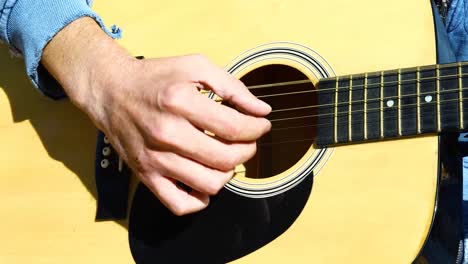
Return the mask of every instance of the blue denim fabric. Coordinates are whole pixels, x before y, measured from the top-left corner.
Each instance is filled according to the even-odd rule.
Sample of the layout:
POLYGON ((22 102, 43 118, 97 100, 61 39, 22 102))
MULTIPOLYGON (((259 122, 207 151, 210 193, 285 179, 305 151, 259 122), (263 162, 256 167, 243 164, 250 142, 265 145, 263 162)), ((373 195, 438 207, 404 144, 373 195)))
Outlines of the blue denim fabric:
POLYGON ((455 53, 457 61, 468 61, 468 16, 468 0, 453 0, 449 9, 446 22, 447 31, 450 42, 452 46, 453 52, 455 53))
POLYGON ((13 50, 23 55, 26 67, 26 71, 33 84, 41 90, 45 94, 53 98, 59 98, 64 96, 63 91, 57 83, 40 64, 43 49, 52 38, 64 27, 73 21, 81 17, 93 17, 106 33, 115 38, 120 36, 120 30, 115 27, 110 31, 106 30, 100 17, 90 9, 91 0, 0 0, 0 39, 8 45, 13 50))

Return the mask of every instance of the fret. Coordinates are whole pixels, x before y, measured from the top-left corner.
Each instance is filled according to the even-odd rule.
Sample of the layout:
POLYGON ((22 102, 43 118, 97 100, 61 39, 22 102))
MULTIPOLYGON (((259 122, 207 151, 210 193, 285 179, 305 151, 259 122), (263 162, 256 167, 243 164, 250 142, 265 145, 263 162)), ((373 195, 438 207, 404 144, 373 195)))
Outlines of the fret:
POLYGON ((400 136, 413 135, 417 133, 417 127, 418 117, 417 111, 418 107, 417 98, 418 100, 417 87, 417 75, 413 68, 412 70, 405 71, 404 70, 400 72, 400 92, 399 96, 400 106, 399 110, 400 114, 400 136))
POLYGON ((416 77, 417 103, 417 133, 420 134, 421 134, 421 97, 420 84, 420 67, 417 67, 416 73, 416 77))
POLYGON ((350 104, 349 106, 350 98, 350 92, 349 87, 350 81, 349 77, 341 77, 338 83, 338 90, 337 95, 338 99, 337 108, 337 132, 338 130, 337 141, 339 143, 344 143, 349 141, 349 116, 350 104))
POLYGON ((349 80, 349 99, 348 103, 349 107, 348 114, 348 140, 351 141, 352 141, 352 109, 352 99, 353 89, 352 91, 353 82, 352 75, 350 75, 349 80))
POLYGON ((401 136, 402 134, 402 129, 401 118, 402 120, 401 111, 401 69, 398 69, 397 74, 397 99, 397 118, 398 118, 397 122, 397 126, 398 136, 401 136))
POLYGON ((460 121, 459 94, 459 89, 457 89, 459 83, 457 79, 458 67, 454 64, 447 66, 448 65, 443 65, 439 67, 439 96, 440 100, 439 103, 440 127, 442 131, 458 131, 460 125, 460 121))
POLYGON ((436 74, 436 102, 437 120, 437 132, 440 132, 441 130, 441 125, 440 106, 440 82, 439 80, 440 76, 439 69, 439 65, 437 65, 435 66, 436 74))
POLYGON ((335 133, 337 125, 336 120, 335 114, 336 100, 335 102, 336 92, 334 87, 336 87, 336 83, 335 79, 326 79, 318 83, 317 96, 318 111, 317 124, 317 142, 316 142, 319 146, 331 144, 336 143, 335 138, 335 133))
POLYGON ((398 100, 398 79, 396 71, 387 71, 383 79, 384 81, 382 89, 383 89, 383 129, 384 129, 383 133, 386 138, 398 136, 398 107, 399 109, 398 100))
POLYGON ((338 124, 337 126, 338 120, 337 121, 338 116, 338 97, 339 79, 341 78, 337 77, 336 78, 335 85, 334 104, 334 143, 338 143, 338 124))
POLYGON ((364 140, 366 140, 368 139, 367 132, 368 134, 367 127, 367 115, 368 117, 367 108, 367 89, 368 73, 365 73, 364 80, 364 85, 363 89, 364 97, 364 106, 363 104, 364 110, 364 140))
POLYGON ((459 108, 459 125, 460 129, 464 129, 465 125, 464 124, 463 102, 463 95, 462 91, 463 87, 462 82, 462 63, 459 62, 457 65, 457 80, 458 84, 459 108))
POLYGON ((380 138, 381 128, 381 81, 381 73, 371 73, 367 74, 366 83, 367 83, 366 96, 367 101, 365 105, 367 112, 366 116, 367 116, 366 122, 367 132, 367 139, 376 139, 380 138))
POLYGON ((461 84, 460 91, 461 89, 462 97, 463 97, 461 110, 464 114, 462 115, 463 121, 464 124, 468 124, 468 103, 465 103, 468 97, 468 66, 466 63, 462 63, 461 68, 461 73, 459 77, 459 81, 461 84))
POLYGON ((364 140, 364 115, 365 117, 364 108, 365 103, 364 98, 364 75, 353 75, 351 80, 352 86, 350 96, 351 100, 350 104, 351 106, 350 108, 352 112, 350 125, 351 129, 350 138, 351 136, 351 141, 360 141, 364 140))
POLYGON ((383 90, 384 82, 384 71, 382 71, 380 77, 380 108, 379 106, 380 112, 380 138, 384 138, 384 114, 383 116, 384 106, 383 104, 384 100, 384 94, 383 90))
POLYGON ((437 118, 435 118, 437 114, 436 99, 436 80, 435 82, 436 73, 433 65, 428 67, 421 67, 419 70, 419 74, 420 78, 419 82, 420 88, 420 109, 421 133, 427 133, 436 132, 437 128, 437 118))

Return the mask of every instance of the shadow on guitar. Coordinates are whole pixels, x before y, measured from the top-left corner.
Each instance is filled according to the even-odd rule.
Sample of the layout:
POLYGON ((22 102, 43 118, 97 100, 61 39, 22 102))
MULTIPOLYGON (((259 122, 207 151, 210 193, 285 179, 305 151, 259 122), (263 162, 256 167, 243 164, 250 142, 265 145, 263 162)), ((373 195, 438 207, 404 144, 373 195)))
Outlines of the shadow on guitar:
MULTIPOLYGON (((93 196, 95 201, 97 196, 94 175, 94 167, 95 151, 97 130, 87 116, 81 112, 66 99, 54 101, 41 94, 36 90, 28 79, 25 73, 23 61, 19 59, 12 58, 9 54, 8 49, 5 45, 0 45, 0 87, 6 95, 9 101, 11 113, 1 113, 6 116, 11 114, 14 124, 26 121, 30 122, 50 158, 62 163, 66 168, 74 173, 79 179, 88 192, 93 196)), ((127 220, 123 221, 117 221, 121 226, 127 227, 127 220)), ((22 175, 12 175, 15 176, 19 177, 22 175)), ((82 203, 86 204, 87 200, 82 203)))

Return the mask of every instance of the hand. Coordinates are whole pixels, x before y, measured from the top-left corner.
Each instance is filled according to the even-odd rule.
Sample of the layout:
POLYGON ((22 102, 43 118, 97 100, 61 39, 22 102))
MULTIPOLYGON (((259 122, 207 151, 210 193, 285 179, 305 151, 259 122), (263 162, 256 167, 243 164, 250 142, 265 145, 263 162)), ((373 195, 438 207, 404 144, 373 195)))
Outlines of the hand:
POLYGON ((200 55, 146 60, 140 61, 134 59, 101 31, 91 19, 81 19, 72 23, 59 33, 45 49, 43 59, 44 65, 61 83, 73 102, 90 116, 94 122, 109 138, 114 147, 131 168, 139 179, 177 216, 198 211, 208 206, 210 195, 216 194, 232 177, 234 167, 246 161, 254 155, 256 150, 256 140, 270 129, 270 122, 261 117, 268 114, 272 110, 269 106, 253 96, 243 84, 216 66, 200 55), (234 106, 237 110, 219 104, 199 93, 199 88, 210 89, 234 106), (190 193, 178 186, 177 182, 181 182, 193 189, 190 193), (82 35, 79 39, 74 38, 77 31, 82 35), (217 136, 211 136, 204 131, 213 132, 217 136), (67 61, 76 61, 72 65, 67 61))
POLYGON ((137 175, 169 209, 178 215, 197 211, 207 206, 210 195, 214 195, 231 179, 234 167, 252 157, 256 150, 255 140, 270 129, 270 124, 266 119, 255 117, 267 114, 270 108, 250 94, 243 84, 217 67, 201 56, 181 57, 130 62, 126 65, 127 73, 120 78, 108 78, 119 82, 112 81, 106 84, 106 89, 99 88, 98 98, 88 111, 100 128, 106 133, 116 149, 137 175), (214 102, 198 92, 200 86, 210 89, 250 116, 214 102), (191 187, 194 191, 188 192, 176 185, 177 180, 191 187), (208 136, 204 130, 212 131, 217 137, 208 136))

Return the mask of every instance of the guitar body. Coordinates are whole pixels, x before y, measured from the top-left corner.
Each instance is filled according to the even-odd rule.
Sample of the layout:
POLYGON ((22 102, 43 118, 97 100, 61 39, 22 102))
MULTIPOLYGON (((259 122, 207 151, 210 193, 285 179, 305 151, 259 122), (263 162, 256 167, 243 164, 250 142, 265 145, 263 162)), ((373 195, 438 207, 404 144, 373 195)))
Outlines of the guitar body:
MULTIPOLYGON (((281 141, 282 147, 269 157, 257 160, 274 162, 290 156, 289 162, 269 171, 262 164, 261 173, 251 171, 256 165, 240 166, 235 178, 205 212, 186 218, 193 221, 173 219, 181 225, 148 227, 151 242, 138 220, 148 213, 157 224, 171 224, 171 219, 159 205, 138 205, 132 213, 130 228, 132 251, 136 259, 151 262, 158 260, 155 252, 174 252, 184 256, 184 246, 196 245, 204 252, 198 259, 215 262, 234 261, 242 263, 410 263, 416 258, 426 241, 434 215, 438 177, 438 136, 425 136, 406 139, 347 145, 319 149, 310 141, 288 144, 281 141), (230 247, 242 249, 227 256, 218 256, 230 247), (158 230, 166 230, 169 237, 158 237, 158 230), (157 213, 165 214, 166 220, 158 220, 157 213), (233 220, 225 225, 216 224, 227 219, 233 220), (188 235, 206 233, 206 238, 188 235)), ((237 1, 223 2, 203 1, 191 2, 135 1, 130 5, 127 0, 109 2, 97 1, 95 8, 108 23, 116 23, 124 29, 124 39, 119 42, 134 54, 155 57, 201 52, 251 86, 293 80, 293 76, 302 76, 312 82, 305 87, 314 90, 319 79, 331 76, 431 64, 435 63, 435 37, 430 1, 368 1, 329 0, 325 1, 237 1), (278 73, 278 68, 294 72, 289 74, 278 73), (268 65, 286 65, 272 69, 268 65)), ((7 57, 4 47, 0 55, 0 140, 0 197, 3 203, 0 213, 1 220, 0 261, 7 263, 99 263, 132 263, 127 237, 126 222, 94 222, 96 192, 93 175, 96 130, 85 116, 65 101, 53 102, 35 92, 24 76, 21 64, 7 57)), ((136 196, 144 200, 143 189, 136 196)), ((274 88, 276 93, 283 91, 279 86, 274 88)), ((192 252, 195 264, 198 255, 192 252)))

